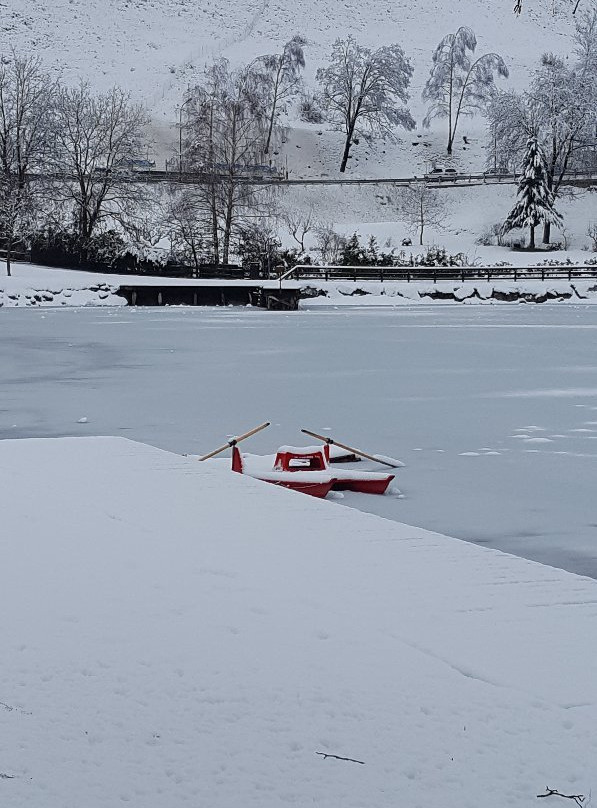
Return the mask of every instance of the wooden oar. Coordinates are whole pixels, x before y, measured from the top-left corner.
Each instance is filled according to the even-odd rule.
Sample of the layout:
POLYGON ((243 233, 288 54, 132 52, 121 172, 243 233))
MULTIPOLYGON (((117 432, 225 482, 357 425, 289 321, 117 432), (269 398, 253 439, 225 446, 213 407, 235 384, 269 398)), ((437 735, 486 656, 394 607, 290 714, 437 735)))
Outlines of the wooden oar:
POLYGON ((362 457, 389 467, 394 468, 398 467, 393 464, 374 456, 339 442, 329 437, 320 435, 306 429, 301 429, 301 432, 330 444, 332 444, 362 457))
POLYGON ((269 426, 271 422, 264 422, 264 423, 239 436, 232 439, 222 446, 206 455, 202 456, 197 459, 200 461, 204 461, 213 457, 251 436, 261 431, 269 426))

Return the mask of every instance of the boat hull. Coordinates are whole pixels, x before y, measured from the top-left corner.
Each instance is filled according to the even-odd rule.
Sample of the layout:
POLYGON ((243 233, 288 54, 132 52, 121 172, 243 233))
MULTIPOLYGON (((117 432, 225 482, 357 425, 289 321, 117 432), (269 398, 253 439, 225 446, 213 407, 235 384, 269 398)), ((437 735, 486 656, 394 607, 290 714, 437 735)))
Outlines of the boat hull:
MULTIPOLYGON (((278 481, 264 479, 262 481, 285 488, 319 498, 325 498, 333 487, 333 482, 322 483, 318 482, 310 483, 306 482, 278 481)), ((258 476, 254 479, 261 479, 258 476)))
POLYGON ((383 495, 386 491, 394 476, 390 475, 384 479, 374 479, 370 480, 360 479, 353 479, 336 480, 332 486, 332 490, 339 491, 349 491, 368 494, 383 495))

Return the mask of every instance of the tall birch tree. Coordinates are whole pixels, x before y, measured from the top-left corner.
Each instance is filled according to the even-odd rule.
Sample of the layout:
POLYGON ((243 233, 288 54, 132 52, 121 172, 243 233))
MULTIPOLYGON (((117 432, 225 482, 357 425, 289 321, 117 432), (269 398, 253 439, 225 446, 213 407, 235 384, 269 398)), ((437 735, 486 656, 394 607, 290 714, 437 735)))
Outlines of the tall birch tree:
POLYGON ((505 78, 510 74, 502 57, 495 53, 488 53, 474 59, 477 42, 474 32, 469 27, 461 27, 454 33, 448 34, 440 41, 432 57, 433 64, 422 95, 424 101, 431 102, 423 122, 428 128, 433 118, 448 118, 447 154, 452 155, 454 140, 461 115, 472 115, 477 111, 484 108, 488 102, 497 92, 495 81, 496 75, 505 78))

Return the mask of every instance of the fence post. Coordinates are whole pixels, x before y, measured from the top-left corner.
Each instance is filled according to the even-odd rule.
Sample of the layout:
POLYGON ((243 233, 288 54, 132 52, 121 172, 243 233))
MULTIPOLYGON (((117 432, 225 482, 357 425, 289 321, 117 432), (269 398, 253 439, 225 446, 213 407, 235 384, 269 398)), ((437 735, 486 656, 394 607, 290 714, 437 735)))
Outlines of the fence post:
POLYGON ((514 275, 514 280, 516 283, 517 279, 517 267, 515 266, 513 271, 514 275))
POLYGON ((465 281, 465 271, 463 266, 461 269, 461 279, 464 284, 465 281))
POLYGON ((383 282, 384 280, 384 276, 383 267, 380 267, 380 281, 383 282))
POLYGON ((542 266, 541 271, 541 280, 544 281, 545 279, 545 270, 544 266, 542 266))
POLYGON ((411 283, 410 282, 411 280, 411 276, 410 269, 407 269, 407 282, 411 283))
POLYGON ((353 268, 353 279, 356 283, 357 279, 357 270, 356 268, 357 267, 353 268))
POLYGON ((492 269, 488 268, 487 273, 487 282, 489 283, 491 279, 491 270, 492 269))
POLYGON ((433 272, 433 279, 434 285, 437 281, 437 271, 435 266, 434 265, 433 272))
POLYGON ((572 277, 572 268, 573 267, 569 266, 568 273, 568 280, 571 281, 572 277))

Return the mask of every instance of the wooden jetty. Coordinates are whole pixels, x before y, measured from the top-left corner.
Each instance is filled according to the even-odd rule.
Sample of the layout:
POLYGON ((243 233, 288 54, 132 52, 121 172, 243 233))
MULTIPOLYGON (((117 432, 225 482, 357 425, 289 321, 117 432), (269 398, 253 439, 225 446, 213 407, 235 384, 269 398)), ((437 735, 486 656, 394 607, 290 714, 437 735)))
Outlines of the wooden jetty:
POLYGON ((116 293, 126 298, 130 306, 158 306, 175 305, 198 306, 226 306, 233 305, 244 306, 249 305, 270 310, 297 310, 300 297, 300 287, 282 287, 246 284, 237 284, 225 282, 207 284, 195 283, 170 285, 156 284, 121 285, 116 293))

